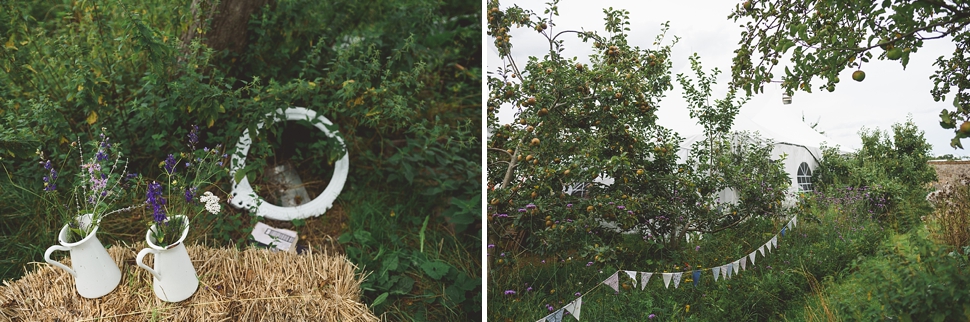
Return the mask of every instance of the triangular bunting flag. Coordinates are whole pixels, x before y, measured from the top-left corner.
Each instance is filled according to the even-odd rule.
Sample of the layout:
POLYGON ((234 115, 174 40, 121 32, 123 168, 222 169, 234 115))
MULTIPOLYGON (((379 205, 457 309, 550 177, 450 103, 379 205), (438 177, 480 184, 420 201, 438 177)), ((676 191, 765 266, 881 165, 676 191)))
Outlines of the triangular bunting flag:
POLYGON ((727 273, 727 279, 730 279, 732 275, 733 269, 733 263, 730 263, 726 265, 727 273))
POLYGON ((797 225, 797 215, 793 217, 792 222, 792 227, 798 226, 797 225))
POLYGON ((734 274, 737 274, 739 271, 740 267, 740 260, 737 260, 733 262, 732 265, 734 272, 734 274))
POLYGON ((673 281, 676 289, 677 288, 678 288, 682 276, 682 272, 678 272, 673 274, 673 281))
POLYGON ((722 265, 720 269, 721 271, 722 279, 727 279, 728 275, 727 276, 729 268, 728 265, 722 265))
POLYGON ((784 238, 786 231, 787 227, 783 227, 781 231, 780 230, 781 236, 783 236, 784 238))
POLYGON ((720 267, 713 267, 712 270, 715 282, 717 281, 720 275, 720 267))
POLYGON ((754 251, 748 255, 749 258, 753 265, 755 264, 755 260, 757 253, 757 251, 754 251))
POLYGON ((563 307, 563 309, 564 309, 572 315, 578 322, 580 319, 581 308, 582 302, 582 297, 580 297, 575 300, 569 304, 563 307))
POLYGON ((645 287, 645 286, 650 279, 653 274, 654 273, 646 272, 641 272, 641 280, 640 284, 641 288, 642 291, 645 287))
POLYGON ((563 308, 561 308, 555 312, 547 317, 546 320, 548 322, 561 322, 562 320, 563 315, 564 311, 563 308))
POLYGON ((746 270, 746 266, 747 258, 749 256, 745 256, 740 259, 741 270, 746 270))
POLYGON ((762 247, 764 248, 766 252, 770 253, 771 251, 771 242, 769 239, 769 241, 765 243, 762 247))
POLYGON ((636 287, 636 283, 637 281, 636 276, 637 272, 635 271, 624 271, 633 281, 633 287, 636 287))
POLYGON ((611 287, 614 291, 618 292, 618 271, 617 271, 604 281, 603 284, 605 284, 611 287))
POLYGON ((665 285, 666 288, 669 288, 669 284, 673 275, 673 273, 662 273, 662 275, 665 285))
POLYGON ((772 246, 776 249, 778 248, 778 240, 777 242, 778 237, 776 234, 770 241, 772 246))
POLYGON ((761 253, 762 257, 765 257, 765 245, 761 245, 763 246, 759 247, 757 251, 759 251, 761 253))
POLYGON ((700 277, 701 271, 699 270, 695 270, 692 275, 693 283, 694 286, 697 287, 700 277))

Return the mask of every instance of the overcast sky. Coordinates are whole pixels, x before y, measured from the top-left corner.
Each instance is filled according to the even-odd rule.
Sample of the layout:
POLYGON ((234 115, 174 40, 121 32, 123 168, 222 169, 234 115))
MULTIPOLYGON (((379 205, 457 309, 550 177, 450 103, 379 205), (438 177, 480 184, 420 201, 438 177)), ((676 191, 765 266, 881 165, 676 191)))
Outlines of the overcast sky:
MULTIPOLYGON (((939 112, 945 108, 952 108, 952 101, 934 102, 929 92, 934 87, 929 77, 934 71, 932 62, 941 55, 949 56, 955 46, 948 40, 931 40, 912 57, 906 70, 896 61, 873 61, 862 66, 867 75, 864 82, 856 82, 851 79, 852 70, 844 70, 840 76, 841 81, 834 92, 815 89, 813 93, 796 92, 791 105, 781 105, 781 91, 774 85, 766 85, 766 93, 756 95, 741 110, 742 116, 756 114, 763 108, 787 109, 786 113, 795 117, 804 113, 806 121, 819 122, 817 129, 843 147, 858 148, 861 144, 858 133, 863 126, 872 129, 889 130, 892 124, 905 121, 909 113, 933 146, 932 155, 952 154, 959 156, 970 155, 967 150, 955 150, 948 145, 954 133, 939 126, 939 112)), ((672 74, 684 73, 691 76, 688 58, 694 52, 699 54, 705 71, 717 67, 722 71, 715 89, 714 99, 723 97, 730 79, 731 59, 740 39, 741 21, 736 23, 726 18, 737 2, 720 0, 655 1, 624 1, 614 0, 586 1, 564 0, 559 3, 559 17, 554 17, 553 32, 569 29, 595 31, 603 35, 603 8, 627 9, 630 13, 630 44, 643 48, 653 48, 652 43, 664 22, 671 21, 667 40, 677 36, 681 39, 672 49, 672 74)), ((681 136, 696 134, 701 131, 689 117, 679 84, 674 80, 675 90, 669 92, 658 108, 659 124, 682 131, 681 136)), ((541 57, 548 52, 548 42, 534 30, 526 28, 512 28, 513 53, 521 67, 529 56, 541 57)), ((564 36, 566 57, 577 57, 586 64, 592 44, 584 44, 574 36, 564 36)), ((487 51, 488 72, 495 72, 502 63, 489 36, 487 51)), ((542 14, 544 1, 520 0, 513 3, 542 14)), ((513 109, 505 107, 501 116, 502 124, 514 120, 513 109)), ((513 4, 504 0, 501 5, 503 9, 513 4)))

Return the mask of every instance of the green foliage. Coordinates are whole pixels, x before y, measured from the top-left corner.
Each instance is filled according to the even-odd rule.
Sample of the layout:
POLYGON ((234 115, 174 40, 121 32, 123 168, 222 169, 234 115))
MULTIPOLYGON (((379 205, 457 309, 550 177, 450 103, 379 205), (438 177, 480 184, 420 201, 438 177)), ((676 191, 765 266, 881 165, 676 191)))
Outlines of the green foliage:
POLYGON ((433 206, 425 201, 431 197, 412 198, 398 194, 384 194, 384 197, 370 197, 369 202, 358 205, 348 205, 348 214, 351 220, 349 231, 340 236, 339 243, 344 244, 347 256, 364 270, 372 272, 365 280, 362 286, 365 298, 371 300, 372 308, 379 314, 386 312, 396 320, 476 320, 480 318, 481 296, 482 287, 477 260, 480 256, 479 250, 465 238, 474 238, 475 233, 457 234, 441 228, 449 224, 443 217, 422 217, 417 215, 430 211, 433 206), (427 240, 434 241, 433 247, 420 247, 427 240), (456 262, 453 258, 464 258, 471 262, 456 262))
POLYGON ((970 123, 967 130, 960 130, 962 122, 970 117, 970 82, 965 75, 970 65, 967 60, 966 45, 970 36, 970 8, 942 2, 845 0, 807 3, 795 0, 747 0, 737 6, 729 17, 735 21, 743 21, 744 26, 732 69, 734 85, 750 93, 763 91, 763 85, 777 76, 774 70, 783 56, 789 57, 792 63, 781 76, 782 86, 790 94, 797 89, 811 93, 813 87, 833 91, 839 81, 838 74, 845 69, 860 69, 872 59, 898 60, 904 69, 913 55, 923 46, 925 41, 950 37, 956 46, 950 57, 940 57, 932 64, 938 68, 932 78, 934 87, 930 92, 936 101, 945 100, 952 90, 954 109, 945 109, 940 113, 942 128, 955 130, 950 146, 962 148, 961 140, 970 136, 970 123))
MULTIPOLYGON (((766 321, 779 319, 781 313, 797 307, 810 295, 816 280, 831 280, 854 272, 853 263, 874 254, 887 234, 878 222, 855 210, 853 198, 813 199, 804 200, 796 209, 799 224, 779 238, 779 247, 763 258, 759 253, 755 264, 748 263, 746 269, 729 280, 713 280, 711 266, 718 266, 745 256, 759 247, 781 229, 779 223, 765 218, 754 218, 741 224, 735 229, 708 235, 687 245, 690 249, 675 253, 644 252, 623 257, 615 264, 588 263, 573 256, 535 257, 511 252, 498 246, 489 249, 489 257, 504 258, 504 268, 491 267, 487 286, 497 294, 489 298, 489 320, 536 320, 550 313, 549 306, 558 309, 576 298, 576 292, 583 292, 582 315, 598 320, 643 321, 653 314, 660 320, 739 321, 766 321), (654 272, 670 272, 702 270, 701 278, 695 288, 691 275, 684 275, 679 288, 664 288, 660 275, 654 275, 644 290, 621 272, 619 293, 600 283, 618 269, 654 272), (514 290, 516 294, 504 295, 504 290, 514 290), (502 269, 513 274, 496 274, 502 269)), ((642 249, 642 241, 629 240, 621 246, 642 249)))
POLYGON ((829 284, 825 296, 834 310, 844 317, 854 320, 875 320, 898 319, 904 321, 961 321, 970 318, 970 305, 967 305, 970 294, 970 277, 965 273, 970 263, 965 254, 949 253, 942 247, 927 240, 926 231, 921 229, 907 234, 893 236, 881 245, 876 255, 865 261, 853 265, 854 274, 841 284, 829 284))
POLYGON ((860 134, 864 145, 857 153, 844 155, 835 148, 823 148, 823 158, 813 175, 813 180, 822 191, 833 191, 847 187, 859 188, 868 187, 873 204, 883 204, 877 210, 880 216, 898 230, 907 230, 919 222, 919 217, 930 213, 930 206, 925 198, 928 192, 927 184, 936 180, 936 172, 927 163, 931 146, 926 141, 922 132, 910 120, 902 124, 893 124, 891 137, 888 132, 862 130, 860 134))

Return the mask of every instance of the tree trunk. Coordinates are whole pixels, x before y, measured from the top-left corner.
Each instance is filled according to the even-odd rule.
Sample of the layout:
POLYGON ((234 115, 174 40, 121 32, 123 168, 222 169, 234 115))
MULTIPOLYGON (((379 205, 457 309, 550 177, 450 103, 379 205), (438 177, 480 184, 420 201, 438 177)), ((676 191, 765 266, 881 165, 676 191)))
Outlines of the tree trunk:
MULTIPOLYGON (((245 49, 248 43, 248 23, 251 16, 259 11, 261 7, 267 4, 270 0, 221 0, 214 8, 215 12, 212 16, 212 23, 205 37, 207 46, 219 52, 226 49, 234 53, 242 53, 245 49)), ((190 30, 191 34, 196 30, 190 30)))

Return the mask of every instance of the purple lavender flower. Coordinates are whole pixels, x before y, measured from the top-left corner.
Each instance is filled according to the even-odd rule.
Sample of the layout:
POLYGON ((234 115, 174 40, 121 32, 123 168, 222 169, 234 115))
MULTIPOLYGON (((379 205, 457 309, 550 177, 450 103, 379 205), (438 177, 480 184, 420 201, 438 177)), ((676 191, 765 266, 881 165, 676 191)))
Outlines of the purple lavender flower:
POLYGON ((44 168, 48 170, 51 170, 52 168, 52 164, 50 160, 47 160, 44 164, 44 168))
POLYGON ((160 184, 154 181, 149 184, 147 193, 146 198, 146 203, 152 206, 153 214, 153 220, 157 223, 163 222, 167 219, 164 207, 162 206, 166 204, 166 200, 162 196, 162 188, 160 184))
POLYGON ((102 150, 99 149, 95 156, 96 156, 96 160, 100 162, 100 161, 104 161, 108 159, 108 155, 102 150))
POLYGON ((175 170, 176 170, 177 162, 175 159, 173 154, 169 154, 165 160, 164 163, 165 163, 164 168, 169 175, 174 174, 175 170))
POLYGON ((186 203, 191 203, 193 199, 194 195, 195 188, 187 188, 185 189, 185 193, 184 195, 186 203))
POLYGON ((192 129, 188 135, 190 148, 191 147, 194 151, 195 147, 195 146, 198 142, 198 126, 193 124, 192 129))

